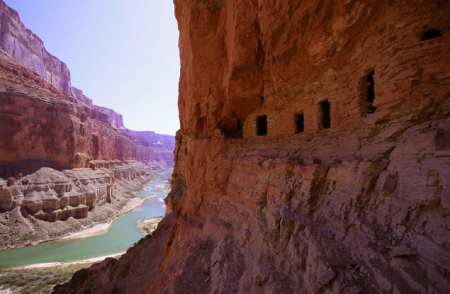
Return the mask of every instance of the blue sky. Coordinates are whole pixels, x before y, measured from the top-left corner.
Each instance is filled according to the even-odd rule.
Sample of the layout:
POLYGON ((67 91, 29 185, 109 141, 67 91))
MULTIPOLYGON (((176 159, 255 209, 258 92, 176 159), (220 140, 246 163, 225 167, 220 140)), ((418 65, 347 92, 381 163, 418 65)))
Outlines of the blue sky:
POLYGON ((165 134, 174 134, 179 129, 178 110, 177 106, 179 73, 180 67, 178 45, 178 31, 174 13, 173 2, 169 0, 14 0, 5 0, 6 4, 16 10, 25 26, 41 38, 48 52, 54 55, 67 64, 71 72, 72 85, 80 89, 98 105, 110 108, 123 115, 125 127, 135 130, 150 130, 165 134))

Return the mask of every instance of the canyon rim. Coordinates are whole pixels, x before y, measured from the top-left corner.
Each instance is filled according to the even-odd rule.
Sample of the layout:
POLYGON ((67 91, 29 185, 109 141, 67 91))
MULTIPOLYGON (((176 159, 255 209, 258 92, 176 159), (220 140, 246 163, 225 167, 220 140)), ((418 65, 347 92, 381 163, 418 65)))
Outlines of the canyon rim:
POLYGON ((250 293, 448 293, 450 289, 450 236, 449 232, 450 186, 450 72, 450 7, 447 1, 359 1, 349 0, 297 1, 175 0, 175 14, 179 23, 181 67, 179 102, 181 128, 176 137, 175 162, 171 193, 166 201, 168 209, 156 232, 131 248, 120 260, 110 259, 75 274, 70 282, 56 287, 54 293, 250 293))

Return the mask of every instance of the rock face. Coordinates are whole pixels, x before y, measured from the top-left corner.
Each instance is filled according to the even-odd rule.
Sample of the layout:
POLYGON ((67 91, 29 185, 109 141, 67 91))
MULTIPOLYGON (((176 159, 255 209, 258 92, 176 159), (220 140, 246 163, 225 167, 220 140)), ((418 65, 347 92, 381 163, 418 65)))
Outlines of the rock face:
POLYGON ((132 135, 140 139, 141 143, 146 146, 152 147, 154 154, 154 160, 161 162, 165 162, 168 166, 173 166, 174 156, 173 151, 175 147, 175 140, 174 136, 161 134, 158 134, 152 131, 130 131, 132 135))
POLYGON ((61 172, 48 168, 41 168, 37 172, 25 177, 15 179, 7 185, 0 186, 0 208, 4 211, 10 211, 17 207, 21 207, 22 214, 26 216, 31 215, 38 219, 49 221, 65 220, 70 217, 79 218, 86 218, 89 210, 106 202, 111 202, 111 196, 114 189, 114 177, 113 172, 87 169, 75 170, 68 170, 61 172))
POLYGON ((146 240, 102 272, 89 270, 86 279, 56 288, 54 293, 80 293, 97 290, 130 293, 448 293, 450 289, 450 226, 450 117, 450 34, 448 18, 450 7, 445 1, 297 1, 194 1, 174 0, 180 32, 181 71, 179 104, 181 131, 177 134, 172 192, 167 200, 168 213, 152 240, 146 240), (159 254, 156 265, 150 248, 159 254))
POLYGON ((113 110, 108 108, 95 105, 94 104, 94 109, 98 111, 107 115, 109 124, 116 129, 124 129, 123 120, 122 115, 117 113, 113 110))
POLYGON ((20 172, 26 173, 35 171, 42 166, 48 166, 58 169, 80 167, 89 167, 90 161, 95 159, 142 160, 153 160, 153 150, 129 139, 104 122, 106 116, 80 103, 76 103, 23 92, 9 91, 0 93, 0 112, 2 116, 0 127, 0 177, 13 176, 20 172))
POLYGON ((76 99, 82 102, 88 106, 91 107, 93 107, 93 103, 92 99, 89 98, 83 94, 83 91, 74 87, 72 87, 72 91, 74 94, 76 99))
POLYGON ((134 162, 125 163, 116 161, 110 162, 106 161, 98 162, 93 161, 92 165, 94 169, 90 168, 72 169, 60 172, 51 168, 41 168, 36 172, 25 177, 19 176, 0 183, 0 210, 9 212, 19 206, 24 217, 31 215, 38 219, 48 221, 65 220, 70 217, 77 218, 86 218, 88 212, 97 206, 114 201, 114 178, 132 180, 137 177, 149 176, 150 172, 145 165, 134 162))
MULTIPOLYGON (((124 146, 128 144, 116 141, 100 142, 104 137, 94 133, 92 140, 93 152, 97 152, 95 148, 102 149, 101 145, 116 146, 124 147, 125 151, 120 151, 120 157, 111 156, 103 157, 93 157, 93 159, 101 158, 106 159, 141 159, 145 160, 152 159, 150 153, 139 143, 139 139, 135 137, 124 127, 122 115, 109 108, 93 105, 92 99, 84 95, 82 90, 76 88, 71 85, 70 72, 65 63, 47 52, 41 39, 23 25, 16 11, 7 6, 4 2, 0 0, 0 48, 3 65, 3 69, 10 73, 6 80, 13 81, 4 91, 9 92, 25 88, 27 93, 42 95, 42 88, 49 88, 49 84, 53 86, 51 97, 58 98, 72 102, 80 101, 87 107, 83 107, 90 117, 108 124, 118 131, 124 131, 121 137, 117 131, 107 130, 115 136, 119 136, 126 141, 126 136, 136 147, 124 146), (129 153, 136 154, 130 158, 129 153), (16 62, 10 61, 8 57, 16 62), (38 76, 44 80, 39 79, 38 76)), ((173 165, 170 155, 165 155, 166 159, 173 165)), ((0 159, 0 166, 5 161, 0 159)), ((165 156, 157 156, 158 160, 165 156)), ((80 153, 90 153, 84 150, 80 153)), ((158 153, 164 153, 159 150, 158 153)))
POLYGON ((73 96, 70 77, 70 72, 67 66, 56 57, 47 52, 41 39, 25 27, 21 21, 17 12, 9 7, 2 1, 0 1, 0 29, 1 33, 0 44, 0 48, 2 49, 16 60, 27 67, 35 70, 39 76, 49 83, 62 90, 67 94, 73 96))
POLYGON ((126 208, 126 202, 136 194, 131 192, 138 191, 149 181, 155 178, 155 174, 163 169, 155 162, 144 163, 136 161, 108 161, 96 160, 91 162, 91 168, 80 168, 58 171, 51 168, 41 168, 37 172, 24 176, 20 175, 4 180, 0 178, 0 250, 19 247, 67 235, 97 223, 104 223, 111 220, 126 208))

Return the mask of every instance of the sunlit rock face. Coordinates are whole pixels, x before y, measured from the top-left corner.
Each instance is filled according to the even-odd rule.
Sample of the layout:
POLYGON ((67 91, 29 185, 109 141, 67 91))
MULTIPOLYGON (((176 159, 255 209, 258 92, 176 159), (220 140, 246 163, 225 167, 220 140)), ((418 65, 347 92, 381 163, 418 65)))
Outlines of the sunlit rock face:
MULTIPOLYGON (((0 45, 3 49, 0 54, 0 177, 6 178, 21 173, 27 174, 36 171, 42 167, 51 167, 56 169, 80 167, 89 167, 91 160, 154 160, 152 147, 142 145, 136 137, 124 135, 112 126, 113 122, 108 114, 94 108, 91 99, 85 96, 81 90, 75 88, 69 91, 54 79, 50 81, 39 69, 47 68, 45 72, 53 77, 65 75, 67 67, 55 57, 48 55, 41 40, 23 26, 16 12, 0 1, 0 11, 2 35, 0 45), (54 71, 48 69, 49 64, 53 66, 54 71)), ((67 83, 70 87, 70 75, 67 74, 67 83)), ((120 124, 124 127, 120 116, 120 124)))
MULTIPOLYGON (((154 152, 148 144, 144 144, 124 127, 122 116, 111 109, 94 105, 89 97, 85 96, 81 90, 71 86, 70 71, 64 63, 47 52, 41 39, 26 28, 20 19, 18 13, 0 0, 0 29, 1 33, 0 44, 0 75, 0 92, 1 98, 0 111, 3 117, 0 121, 0 162, 0 177, 14 175, 19 172, 32 172, 43 166, 50 166, 58 169, 62 167, 87 167, 90 161, 98 159, 139 160, 154 160, 154 152)), ((168 154, 168 160, 172 165, 173 159, 168 154)))
POLYGON ((9 91, 0 93, 0 112, 2 116, 0 124, 0 177, 13 176, 19 172, 32 172, 43 166, 49 166, 57 169, 79 167, 89 167, 89 162, 94 159, 143 160, 153 160, 153 150, 138 143, 123 135, 109 125, 100 120, 105 118, 99 113, 83 104, 44 96, 39 96, 35 93, 14 92, 9 91))
POLYGON ((116 129, 124 129, 123 118, 121 114, 119 114, 113 110, 108 108, 95 105, 94 104, 94 109, 98 111, 107 115, 109 124, 116 129))
POLYGON ((82 102, 88 106, 91 107, 93 107, 93 100, 88 97, 84 95, 83 91, 74 87, 72 87, 72 90, 74 94, 76 99, 82 102))
POLYGON ((36 172, 26 176, 19 175, 5 180, 0 179, 0 208, 1 212, 10 211, 19 208, 23 216, 28 218, 32 216, 38 219, 53 222, 59 220, 66 220, 70 217, 77 218, 88 218, 88 212, 94 208, 105 203, 114 203, 115 195, 114 179, 132 181, 138 178, 149 177, 151 170, 145 165, 139 162, 103 161, 93 161, 90 168, 82 168, 65 170, 60 172, 51 168, 41 168, 36 172))
POLYGON ((174 159, 175 137, 172 135, 159 134, 152 131, 128 131, 134 136, 138 138, 143 145, 147 145, 153 149, 154 153, 154 160, 161 162, 165 162, 169 166, 173 166, 174 159))
POLYGON ((62 90, 69 95, 73 96, 69 70, 67 66, 57 58, 49 53, 45 48, 42 40, 24 26, 19 17, 18 13, 9 7, 2 1, 0 1, 0 17, 1 21, 0 26, 1 33, 0 44, 0 48, 22 64, 34 70, 45 80, 49 83, 62 90))
POLYGON ((98 289, 132 293, 448 293, 450 289, 450 226, 450 117, 450 34, 448 18, 450 7, 446 1, 251 1, 175 0, 175 11, 180 31, 181 74, 179 104, 181 129, 176 138, 174 175, 171 193, 166 201, 168 214, 152 240, 137 245, 118 261, 105 261, 100 272, 97 267, 83 272, 83 280, 74 278, 71 282, 56 289, 55 293, 80 293, 98 289), (158 252, 157 265, 151 252, 158 252))

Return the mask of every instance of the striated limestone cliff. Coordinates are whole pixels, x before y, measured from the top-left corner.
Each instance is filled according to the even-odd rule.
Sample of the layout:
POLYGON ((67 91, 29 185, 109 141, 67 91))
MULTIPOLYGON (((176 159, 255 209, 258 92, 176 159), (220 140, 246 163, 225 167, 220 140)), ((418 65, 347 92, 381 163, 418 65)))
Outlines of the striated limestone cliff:
MULTIPOLYGON (((48 166, 57 169, 79 167, 89 167, 90 161, 95 159, 142 160, 153 160, 153 150, 134 141, 123 135, 106 123, 107 116, 66 96, 66 100, 41 94, 31 89, 16 87, 11 83, 11 75, 15 81, 18 77, 0 69, 0 83, 7 86, 0 93, 0 111, 1 115, 0 126, 0 177, 6 177, 13 176, 20 172, 25 173, 36 171, 39 167, 48 166)), ((9 65, 13 66, 13 71, 27 71, 18 64, 8 61, 9 65)), ((29 83, 29 78, 19 77, 19 82, 29 83)), ((6 57, 0 61, 7 61, 6 57)))
POLYGON ((175 147, 175 137, 170 135, 159 134, 152 131, 130 131, 132 135, 138 138, 142 144, 148 146, 152 148, 154 153, 154 160, 161 162, 165 162, 168 166, 173 166, 174 157, 174 153, 173 151, 175 147))
MULTIPOLYGON (((124 127, 122 115, 109 108, 93 105, 92 99, 84 95, 83 91, 72 86, 70 76, 70 71, 64 63, 54 56, 48 53, 44 46, 43 41, 31 31, 27 29, 21 21, 17 12, 9 7, 1 0, 0 1, 0 33, 1 31, 0 44, 1 54, 9 57, 21 65, 29 69, 27 73, 23 75, 18 72, 24 72, 24 69, 12 69, 13 72, 19 80, 12 88, 15 90, 25 84, 35 83, 37 87, 29 91, 31 93, 40 92, 39 87, 48 87, 50 85, 54 87, 53 92, 64 92, 57 94, 58 98, 65 97, 61 99, 75 102, 74 98, 84 104, 82 112, 87 112, 89 117, 108 124, 118 131, 123 131, 121 136, 116 130, 111 132, 114 137, 127 137, 135 146, 131 147, 121 142, 116 141, 101 142, 104 135, 95 134, 94 132, 91 145, 94 145, 94 153, 100 153, 94 159, 100 158, 107 159, 131 159, 131 158, 144 160, 151 159, 151 155, 147 153, 139 141, 141 141, 124 127), (96 152, 95 148, 102 149, 101 145, 106 146, 120 146, 127 150, 117 156, 109 154, 105 158, 100 151, 96 152), (37 75, 50 84, 46 85, 46 83, 37 78, 37 75), (130 153, 135 154, 130 157, 130 153)), ((173 156, 165 156, 168 162, 173 166, 173 156)), ((3 66, 6 70, 11 71, 11 64, 3 66)), ((90 134, 89 130, 80 126, 80 130, 83 129, 90 134)), ((63 125, 68 125, 67 121, 63 125)), ((76 112, 80 113, 79 108, 76 112)))
MULTIPOLYGON (((133 159, 145 161, 153 160, 153 149, 147 145, 142 145, 136 137, 121 133, 115 128, 108 113, 104 113, 103 108, 97 109, 92 104, 92 100, 85 96, 82 91, 75 88, 69 91, 65 88, 48 80, 40 71, 38 66, 47 67, 58 62, 61 66, 52 67, 51 75, 66 75, 67 68, 55 57, 49 56, 40 39, 22 25, 16 12, 0 1, 0 14, 2 21, 2 39, 4 51, 0 52, 0 176, 5 178, 22 173, 26 174, 37 170, 42 167, 51 167, 57 169, 79 167, 89 167, 91 161, 99 159, 112 160, 129 160, 133 159), (34 55, 29 52, 40 52, 42 55, 34 55), (10 51, 8 44, 14 45, 10 51)), ((114 112, 120 119, 120 124, 123 128, 122 117, 114 112)), ((70 87, 70 75, 67 73, 67 80, 70 87)))
POLYGON ((179 107, 181 128, 176 138, 175 162, 171 193, 166 201, 168 213, 156 232, 129 250, 120 260, 108 259, 102 264, 75 274, 71 281, 55 288, 54 293, 78 293, 102 291, 106 293, 448 293, 450 289, 450 65, 450 5, 445 1, 365 1, 347 0, 299 1, 175 0, 175 13, 179 24, 181 64, 179 107))
POLYGON ((123 118, 121 114, 119 114, 113 110, 108 108, 95 105, 94 104, 93 108, 98 111, 105 114, 108 118, 108 122, 113 128, 118 129, 125 129, 124 125, 123 124, 123 118))
POLYGON ((6 180, 0 179, 0 249, 22 246, 62 236, 97 222, 106 222, 116 216, 125 204, 134 194, 129 192, 141 189, 144 184, 155 177, 155 173, 161 170, 161 166, 155 163, 145 163, 134 161, 105 161, 97 160, 91 162, 91 168, 78 168, 59 171, 46 167, 40 169, 34 173, 24 176, 20 175, 6 180))
POLYGON ((62 90, 69 95, 73 96, 70 77, 70 72, 67 66, 57 58, 49 53, 45 48, 41 39, 25 27, 21 21, 17 12, 9 7, 2 1, 0 1, 0 29, 1 33, 0 44, 0 48, 3 50, 23 65, 36 71, 40 77, 57 88, 62 90))

